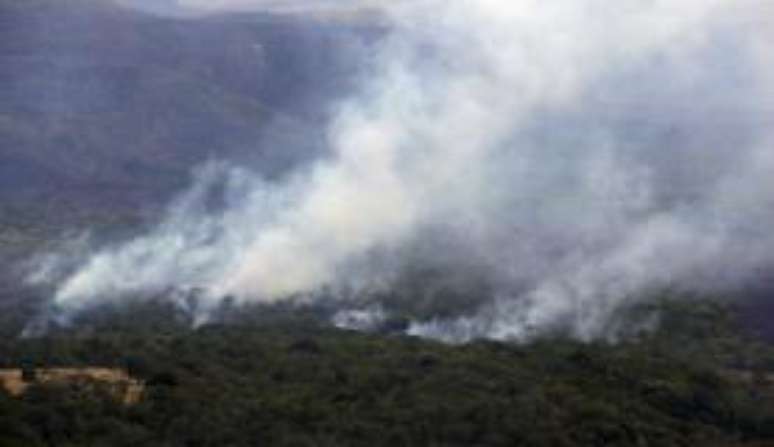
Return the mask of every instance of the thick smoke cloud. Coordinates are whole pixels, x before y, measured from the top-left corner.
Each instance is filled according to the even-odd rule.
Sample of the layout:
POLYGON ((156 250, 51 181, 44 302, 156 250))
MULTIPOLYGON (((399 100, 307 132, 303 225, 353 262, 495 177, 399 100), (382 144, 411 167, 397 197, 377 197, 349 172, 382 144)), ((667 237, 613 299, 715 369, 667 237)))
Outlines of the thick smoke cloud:
POLYGON ((774 108, 774 73, 767 49, 771 39, 760 3, 708 0, 603 2, 598 0, 556 2, 479 0, 429 1, 381 6, 392 27, 367 66, 359 89, 337 106, 328 130, 329 157, 311 161, 280 181, 264 182, 248 168, 232 168, 226 162, 202 167, 191 191, 171 206, 167 218, 154 230, 134 240, 98 251, 62 281, 54 298, 55 306, 69 314, 109 300, 136 299, 182 289, 198 289, 204 316, 226 296, 243 302, 284 300, 328 288, 361 291, 390 287, 409 253, 423 262, 483 271, 492 291, 469 316, 415 322, 408 332, 456 341, 475 337, 522 338, 560 326, 585 339, 605 335, 617 310, 664 286, 711 291, 743 283, 774 261, 774 240, 769 229, 774 223, 774 160, 768 128, 774 108), (211 194, 224 191, 222 203, 212 205, 211 194))

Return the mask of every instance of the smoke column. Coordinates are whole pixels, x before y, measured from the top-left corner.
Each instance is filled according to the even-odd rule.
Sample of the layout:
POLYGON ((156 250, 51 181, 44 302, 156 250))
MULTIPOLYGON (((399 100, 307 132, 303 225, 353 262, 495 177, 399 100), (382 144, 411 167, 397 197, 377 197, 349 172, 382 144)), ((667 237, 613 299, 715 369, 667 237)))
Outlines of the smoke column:
MULTIPOLYGON (((308 162, 280 181, 264 182, 248 168, 213 162, 199 170, 193 188, 170 207, 166 218, 151 232, 128 242, 100 249, 60 282, 53 304, 64 313, 74 313, 103 302, 135 299, 187 288, 203 290, 204 313, 228 296, 240 302, 270 302, 342 285, 364 288, 389 285, 405 253, 418 251, 428 263, 459 259, 484 271, 493 288, 474 313, 460 318, 415 322, 410 333, 453 340, 481 337, 522 339, 561 324, 583 339, 603 335, 617 309, 645 295, 650 289, 677 284, 690 289, 715 290, 749 281, 751 273, 774 262, 774 160, 770 128, 774 106, 774 66, 766 50, 772 42, 763 2, 702 1, 578 0, 560 2, 477 0, 430 0, 377 6, 392 28, 370 60, 364 60, 361 85, 336 107, 328 131, 329 156, 308 162), (226 192, 223 207, 209 208, 208 195, 218 188, 226 192)), ((250 2, 219 2, 221 8, 245 9, 250 2)))

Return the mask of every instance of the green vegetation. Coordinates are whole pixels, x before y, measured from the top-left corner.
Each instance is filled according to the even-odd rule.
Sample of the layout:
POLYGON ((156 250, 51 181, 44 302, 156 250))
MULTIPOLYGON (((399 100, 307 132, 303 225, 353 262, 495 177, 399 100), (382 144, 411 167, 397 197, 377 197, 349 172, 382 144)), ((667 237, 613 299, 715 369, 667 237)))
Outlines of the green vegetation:
POLYGON ((407 337, 356 333, 331 329, 306 317, 260 318, 260 310, 228 325, 213 324, 193 331, 172 308, 161 304, 138 305, 122 311, 105 312, 87 324, 43 339, 3 341, 0 345, 0 366, 43 365, 85 365, 120 366, 146 381, 149 388, 141 404, 125 407, 101 393, 84 393, 65 387, 37 386, 18 400, 0 393, 0 445, 119 446, 252 446, 256 445, 513 446, 664 446, 731 445, 774 438, 774 388, 770 387, 769 371, 774 363, 774 354, 767 345, 748 339, 736 329, 733 308, 716 302, 680 301, 641 308, 639 312, 658 312, 662 322, 657 332, 615 344, 586 344, 559 337, 541 340, 525 345, 482 341, 463 346, 453 346, 407 337))
MULTIPOLYGON (((0 368, 104 366, 125 368, 149 386, 141 404, 125 407, 105 392, 58 385, 37 385, 19 399, 0 390, 0 446, 253 446, 257 445, 482 446, 577 446, 600 445, 638 446, 753 445, 757 441, 774 440, 774 348, 740 331, 736 309, 725 302, 665 294, 621 317, 623 327, 640 328, 657 321, 656 330, 639 335, 633 330, 619 343, 580 343, 557 334, 525 345, 481 341, 460 347, 402 336, 357 333, 333 329, 324 323, 327 310, 281 305, 223 309, 222 319, 229 324, 212 324, 193 330, 189 317, 164 301, 127 305, 120 309, 98 309, 69 328, 40 339, 17 339, 16 335, 45 299, 45 292, 19 288, 19 279, 6 272, 0 275, 0 368)), ((477 286, 459 296, 446 290, 442 273, 423 272, 403 286, 411 293, 387 297, 399 316, 464 312, 477 286)), ((46 245, 52 229, 22 224, 38 220, 9 212, 2 246, 6 254, 46 245)))

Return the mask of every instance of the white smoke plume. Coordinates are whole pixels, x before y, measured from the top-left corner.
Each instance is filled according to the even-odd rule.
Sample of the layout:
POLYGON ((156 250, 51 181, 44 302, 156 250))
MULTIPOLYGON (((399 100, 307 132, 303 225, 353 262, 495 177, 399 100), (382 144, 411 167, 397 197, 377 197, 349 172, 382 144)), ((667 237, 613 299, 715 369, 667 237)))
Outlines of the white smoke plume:
MULTIPOLYGON (((602 335, 616 310, 654 288, 672 285, 710 290, 744 282, 749 274, 774 262, 774 148, 769 127, 774 111, 774 66, 767 50, 772 42, 763 1, 675 0, 577 0, 557 2, 488 0, 424 1, 374 4, 388 17, 391 29, 366 67, 360 87, 337 107, 328 131, 331 155, 310 162, 279 182, 266 182, 248 169, 213 163, 200 170, 193 189, 176 203, 158 228, 132 241, 100 250, 61 283, 53 302, 63 312, 75 312, 105 301, 133 299, 184 288, 203 290, 204 312, 228 296, 242 302, 280 300, 342 285, 366 288, 390 283, 401 257, 419 245, 422 258, 441 263, 451 256, 485 271, 494 291, 473 315, 413 323, 409 333, 455 340, 479 337, 523 338, 560 324, 584 339, 602 335), (225 191, 225 203, 211 210, 207 198, 216 185, 225 191)), ((245 7, 247 2, 218 2, 225 9, 245 7)))

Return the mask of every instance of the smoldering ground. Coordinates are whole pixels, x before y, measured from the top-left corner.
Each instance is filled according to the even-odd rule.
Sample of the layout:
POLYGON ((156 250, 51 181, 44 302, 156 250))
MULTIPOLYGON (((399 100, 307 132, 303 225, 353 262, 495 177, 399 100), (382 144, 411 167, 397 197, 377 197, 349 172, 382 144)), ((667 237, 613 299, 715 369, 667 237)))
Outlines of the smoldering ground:
MULTIPOLYGON (((238 302, 272 302, 340 294, 359 303, 360 321, 379 320, 393 303, 423 299, 421 294, 401 298, 408 277, 427 270, 437 297, 466 295, 464 312, 429 312, 407 329, 412 334, 454 340, 475 338, 522 339, 559 326, 584 339, 607 335, 617 311, 664 287, 710 292, 725 291, 753 280, 755 272, 772 266, 774 243, 770 230, 774 220, 774 160, 770 127, 774 110, 773 63, 765 50, 772 37, 763 2, 702 1, 656 2, 580 0, 549 4, 535 1, 426 1, 374 4, 391 29, 372 52, 363 54, 359 84, 343 100, 331 105, 324 155, 313 157, 279 179, 266 180, 254 166, 234 166, 226 160, 205 166, 195 175, 191 190, 175 201, 155 229, 134 239, 100 247, 57 281, 52 306, 66 316, 103 303, 140 299, 174 289, 200 291, 197 311, 203 319, 226 298, 238 302), (218 207, 207 206, 214 190, 220 197, 218 207)), ((246 7, 249 2, 222 2, 223 8, 246 7)))

